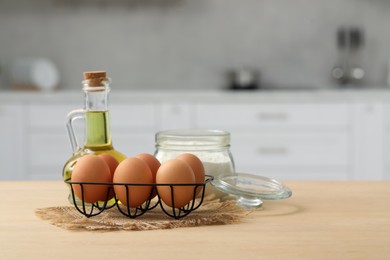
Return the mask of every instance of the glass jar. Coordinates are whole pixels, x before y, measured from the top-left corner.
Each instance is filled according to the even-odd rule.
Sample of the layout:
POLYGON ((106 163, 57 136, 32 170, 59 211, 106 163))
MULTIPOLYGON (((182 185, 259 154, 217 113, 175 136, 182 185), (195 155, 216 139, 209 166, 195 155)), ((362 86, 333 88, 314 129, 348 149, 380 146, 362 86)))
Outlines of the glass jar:
MULTIPOLYGON (((235 169, 233 157, 230 151, 230 133, 225 131, 217 130, 184 129, 186 130, 170 130, 157 132, 155 136, 156 148, 155 157, 162 163, 170 159, 174 159, 179 155, 185 153, 190 153, 196 155, 202 162, 204 166, 206 174, 218 178, 222 176, 230 176, 235 175, 235 169)), ((218 190, 209 184, 207 184, 205 195, 208 199, 222 198, 227 195, 227 194, 218 190)))

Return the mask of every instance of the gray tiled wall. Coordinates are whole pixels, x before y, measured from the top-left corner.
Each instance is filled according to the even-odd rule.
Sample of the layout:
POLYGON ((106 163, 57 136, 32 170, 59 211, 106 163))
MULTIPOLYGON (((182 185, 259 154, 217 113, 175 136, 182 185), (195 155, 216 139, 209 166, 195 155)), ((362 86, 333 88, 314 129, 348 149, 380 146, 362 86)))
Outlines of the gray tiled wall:
POLYGON ((55 61, 61 71, 62 87, 76 89, 80 87, 81 71, 93 69, 105 69, 109 71, 115 88, 128 89, 156 89, 167 88, 184 89, 188 88, 215 89, 223 87, 225 71, 232 68, 246 66, 260 70, 263 85, 281 87, 332 87, 329 72, 338 60, 338 54, 335 43, 335 31, 341 25, 361 26, 365 32, 365 46, 357 58, 367 72, 366 83, 370 86, 384 86, 386 77, 387 61, 390 56, 390 2, 385 0, 191 0, 79 0, 66 1, 62 0, 1 0, 0 5, 0 64, 5 66, 17 57, 47 57, 55 61))

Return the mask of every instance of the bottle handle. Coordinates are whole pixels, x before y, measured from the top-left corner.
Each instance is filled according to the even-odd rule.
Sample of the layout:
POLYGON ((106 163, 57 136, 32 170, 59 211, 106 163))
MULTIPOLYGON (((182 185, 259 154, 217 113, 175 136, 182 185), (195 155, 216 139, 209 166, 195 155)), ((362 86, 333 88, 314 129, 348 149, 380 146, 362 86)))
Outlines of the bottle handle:
POLYGON ((73 152, 73 154, 76 154, 79 150, 80 152, 81 148, 78 141, 77 140, 73 125, 74 120, 79 119, 84 119, 85 117, 85 110, 83 109, 76 109, 78 110, 74 110, 68 113, 67 117, 67 121, 66 125, 69 138, 73 152))

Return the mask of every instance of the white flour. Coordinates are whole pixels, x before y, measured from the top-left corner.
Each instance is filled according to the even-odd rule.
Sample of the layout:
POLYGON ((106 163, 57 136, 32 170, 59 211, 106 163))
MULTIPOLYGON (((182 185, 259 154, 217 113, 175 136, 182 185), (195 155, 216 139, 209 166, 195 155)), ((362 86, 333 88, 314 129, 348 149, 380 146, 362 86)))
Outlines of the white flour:
MULTIPOLYGON (((234 170, 232 165, 231 162, 227 161, 225 162, 203 162, 203 165, 205 169, 206 174, 214 176, 215 179, 221 176, 232 175, 234 174, 234 170)), ((205 196, 210 196, 210 198, 221 198, 227 195, 226 194, 226 193, 220 191, 213 186, 209 183, 206 187, 205 196), (212 194, 215 196, 211 197, 211 195, 212 194)))

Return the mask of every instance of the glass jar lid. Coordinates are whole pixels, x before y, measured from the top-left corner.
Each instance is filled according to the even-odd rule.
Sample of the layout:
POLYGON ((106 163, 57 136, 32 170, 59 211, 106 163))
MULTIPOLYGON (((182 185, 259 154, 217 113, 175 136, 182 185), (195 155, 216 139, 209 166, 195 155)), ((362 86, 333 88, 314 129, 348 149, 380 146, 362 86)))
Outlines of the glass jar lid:
POLYGON ((244 173, 237 173, 236 175, 230 176, 221 176, 216 178, 212 181, 212 185, 218 189, 226 193, 237 196, 237 204, 244 207, 249 208, 257 208, 262 206, 264 200, 275 200, 288 198, 292 195, 292 191, 290 189, 279 182, 277 180, 257 175, 248 174, 244 173))
POLYGON ((211 147, 230 147, 230 133, 225 131, 219 130, 190 129, 179 129, 177 130, 169 130, 157 132, 155 138, 156 146, 161 148, 174 146, 175 147, 190 147, 198 149, 207 149, 211 147))

